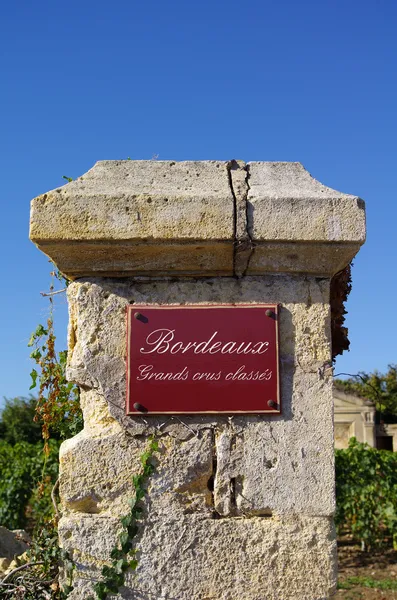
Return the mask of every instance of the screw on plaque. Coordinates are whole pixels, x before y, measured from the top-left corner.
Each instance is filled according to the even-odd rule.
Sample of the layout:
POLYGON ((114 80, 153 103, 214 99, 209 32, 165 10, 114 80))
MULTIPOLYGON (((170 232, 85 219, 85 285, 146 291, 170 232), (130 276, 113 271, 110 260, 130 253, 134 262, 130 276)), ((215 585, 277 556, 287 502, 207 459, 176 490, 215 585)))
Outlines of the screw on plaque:
POLYGON ((268 403, 267 402, 269 408, 275 408, 277 407, 277 403, 275 401, 271 400, 269 400, 268 403))
POLYGON ((134 314, 134 318, 144 323, 146 323, 148 322, 148 318, 141 314, 142 313, 136 312, 134 314))
POLYGON ((139 412, 143 413, 147 413, 148 411, 144 406, 139 403, 134 403, 133 406, 134 409, 139 412))
POLYGON ((272 310, 268 309, 265 311, 265 315, 268 317, 270 317, 274 318, 275 316, 274 312, 272 310))

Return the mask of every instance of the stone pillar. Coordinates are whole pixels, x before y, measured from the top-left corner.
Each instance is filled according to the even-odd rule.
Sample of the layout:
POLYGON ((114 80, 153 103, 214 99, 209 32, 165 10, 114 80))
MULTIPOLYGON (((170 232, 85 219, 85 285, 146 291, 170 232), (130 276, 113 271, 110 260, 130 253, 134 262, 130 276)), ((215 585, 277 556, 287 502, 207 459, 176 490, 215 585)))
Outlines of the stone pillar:
POLYGON ((365 239, 364 203, 359 198, 340 193, 315 181, 300 163, 101 161, 79 179, 32 200, 31 238, 73 282, 69 287, 69 339, 68 378, 80 386, 85 425, 82 432, 61 446, 61 486, 62 514, 59 529, 61 544, 71 552, 77 565, 72 599, 87 598, 109 556, 132 490, 131 477, 139 468, 139 458, 152 432, 159 438, 160 448, 146 503, 145 521, 137 541, 139 564, 136 575, 130 573, 121 597, 142 600, 324 600, 332 596, 336 583, 336 545, 333 523, 334 501, 334 458, 329 286, 332 275, 346 267, 365 239), (236 303, 279 303, 281 397, 282 415, 125 416, 126 391, 126 309, 130 303, 161 305, 236 303))

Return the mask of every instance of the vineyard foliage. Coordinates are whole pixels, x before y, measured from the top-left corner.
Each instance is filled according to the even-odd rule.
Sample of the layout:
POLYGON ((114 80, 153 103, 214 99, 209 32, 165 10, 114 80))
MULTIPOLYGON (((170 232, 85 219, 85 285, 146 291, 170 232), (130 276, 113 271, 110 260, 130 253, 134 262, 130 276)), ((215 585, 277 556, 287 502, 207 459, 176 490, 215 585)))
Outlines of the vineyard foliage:
POLYGON ((391 543, 396 547, 397 539, 397 453, 384 450, 377 450, 352 438, 347 450, 336 450, 336 502, 337 506, 335 519, 338 533, 350 532, 355 540, 360 541, 363 548, 368 549, 391 543))
POLYGON ((43 442, 38 442, 34 444, 23 441, 13 445, 0 439, 0 524, 10 529, 26 528, 32 530, 36 523, 42 522, 52 517, 51 491, 58 474, 58 463, 59 441, 49 440, 49 453, 46 457, 43 451, 43 442))

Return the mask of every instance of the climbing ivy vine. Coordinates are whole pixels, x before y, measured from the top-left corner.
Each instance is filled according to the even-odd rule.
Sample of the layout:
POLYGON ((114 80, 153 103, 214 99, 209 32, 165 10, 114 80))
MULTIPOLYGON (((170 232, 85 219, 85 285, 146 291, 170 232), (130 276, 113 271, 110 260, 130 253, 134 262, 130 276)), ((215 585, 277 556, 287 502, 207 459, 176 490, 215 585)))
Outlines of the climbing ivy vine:
POLYGON ((108 594, 116 594, 125 582, 125 577, 128 570, 134 570, 138 567, 137 552, 133 545, 133 541, 139 530, 138 524, 142 517, 143 508, 142 501, 147 492, 147 483, 155 468, 152 459, 153 455, 158 449, 158 442, 151 436, 147 450, 140 456, 141 468, 140 472, 132 477, 132 481, 134 489, 134 495, 128 502, 131 510, 121 518, 121 524, 123 528, 119 535, 117 545, 111 550, 111 565, 107 565, 103 567, 102 572, 103 580, 95 584, 94 589, 96 596, 99 600, 103 600, 107 598, 108 594))

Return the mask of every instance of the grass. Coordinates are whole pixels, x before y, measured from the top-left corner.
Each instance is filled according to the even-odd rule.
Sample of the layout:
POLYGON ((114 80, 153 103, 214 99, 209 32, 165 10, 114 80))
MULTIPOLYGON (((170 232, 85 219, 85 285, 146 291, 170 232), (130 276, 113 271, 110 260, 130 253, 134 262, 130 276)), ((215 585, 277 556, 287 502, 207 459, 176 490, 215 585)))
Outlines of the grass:
POLYGON ((381 590, 397 590, 397 581, 391 579, 387 579, 377 580, 371 577, 359 576, 352 576, 338 582, 338 589, 343 589, 350 590, 354 586, 359 586, 369 588, 375 588, 381 590))

